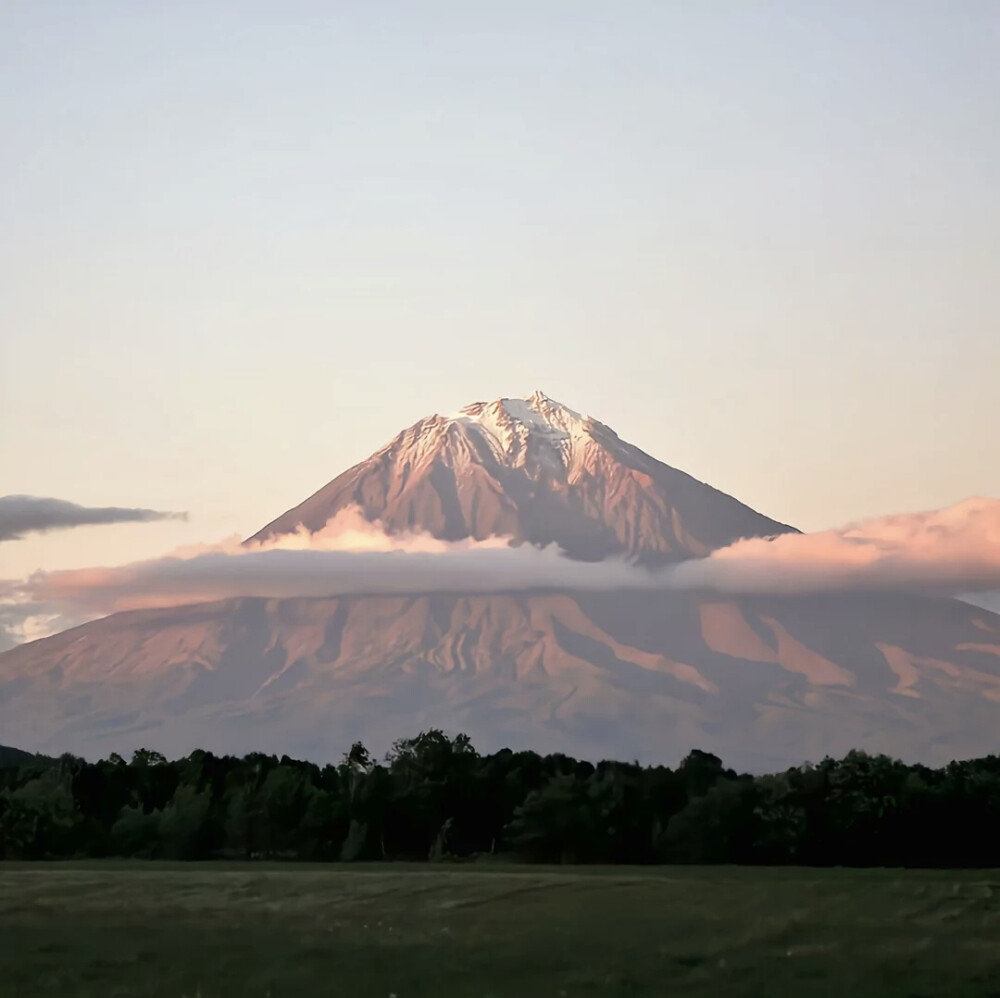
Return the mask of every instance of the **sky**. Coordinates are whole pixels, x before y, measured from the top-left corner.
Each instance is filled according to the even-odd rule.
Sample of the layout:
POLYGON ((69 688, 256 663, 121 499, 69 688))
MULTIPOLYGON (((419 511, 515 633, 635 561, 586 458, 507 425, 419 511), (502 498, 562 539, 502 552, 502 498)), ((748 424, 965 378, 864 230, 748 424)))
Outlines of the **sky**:
POLYGON ((536 389, 602 420, 631 442, 779 520, 817 531, 867 517, 944 507, 971 496, 1000 496, 1000 128, 1000 6, 993 2, 658 2, 354 3, 308 2, 0 2, 0 495, 27 494, 93 506, 189 514, 34 535, 0 545, 0 576, 134 561, 186 543, 252 533, 424 415, 536 389))

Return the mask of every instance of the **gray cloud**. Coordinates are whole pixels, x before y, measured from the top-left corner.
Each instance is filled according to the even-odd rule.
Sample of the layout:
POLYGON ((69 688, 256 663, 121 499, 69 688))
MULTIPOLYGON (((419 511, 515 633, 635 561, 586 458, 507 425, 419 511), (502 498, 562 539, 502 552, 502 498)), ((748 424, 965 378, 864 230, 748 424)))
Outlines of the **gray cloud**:
POLYGON ((88 525, 99 525, 132 522, 148 522, 169 519, 186 519, 187 513, 165 512, 142 508, 100 507, 87 507, 61 499, 26 495, 9 495, 0 497, 0 541, 18 540, 28 534, 88 525))
POLYGON ((526 547, 489 547, 435 552, 299 550, 275 549, 236 554, 219 550, 185 558, 171 557, 117 567, 36 573, 14 589, 27 606, 42 603, 70 607, 97 613, 143 607, 176 605, 234 597, 324 597, 351 594, 397 594, 428 591, 482 593, 509 590, 560 588, 607 590, 652 586, 654 575, 620 561, 589 563, 571 562, 556 551, 526 547))

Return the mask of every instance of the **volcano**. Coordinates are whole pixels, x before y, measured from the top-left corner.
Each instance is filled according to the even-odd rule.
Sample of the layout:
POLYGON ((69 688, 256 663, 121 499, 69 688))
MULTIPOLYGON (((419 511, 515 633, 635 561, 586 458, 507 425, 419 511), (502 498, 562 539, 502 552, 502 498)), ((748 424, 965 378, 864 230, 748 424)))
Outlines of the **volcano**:
MULTIPOLYGON (((395 739, 431 727, 467 732, 482 750, 510 747, 674 763, 694 747, 719 753, 730 765, 762 771, 861 748, 934 764, 993 751, 1000 708, 1000 616, 958 601, 889 593, 725 598, 677 592, 427 592, 285 599, 247 598, 116 614, 0 654, 0 733, 3 741, 50 754, 71 751, 90 756, 145 746, 174 756, 200 747, 219 752, 270 751, 329 761, 359 738, 379 753, 395 739)), ((345 510, 357 511, 387 533, 423 533, 447 541, 507 538, 512 545, 556 546, 578 562, 616 557, 649 567, 696 558, 745 537, 771 537, 795 530, 639 450, 606 426, 537 392, 523 399, 502 399, 421 420, 245 541, 250 545, 324 527, 345 510)))
POLYGON ((314 533, 344 509, 356 507, 390 532, 421 531, 445 540, 509 537, 516 543, 557 544, 571 559, 596 560, 619 554, 650 565, 703 555, 745 537, 769 536, 793 530, 756 512, 731 497, 647 455, 600 422, 584 416, 536 391, 526 399, 505 399, 468 406, 452 416, 435 415, 415 423, 366 460, 343 473, 299 505, 281 515, 248 540, 258 542, 295 531, 300 525, 314 533))

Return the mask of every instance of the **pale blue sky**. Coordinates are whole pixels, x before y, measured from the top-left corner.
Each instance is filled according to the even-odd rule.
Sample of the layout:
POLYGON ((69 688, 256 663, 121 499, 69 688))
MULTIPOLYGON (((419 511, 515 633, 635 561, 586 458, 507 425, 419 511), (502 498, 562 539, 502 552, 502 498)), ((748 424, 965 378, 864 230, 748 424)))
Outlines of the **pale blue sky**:
POLYGON ((191 522, 86 529, 4 544, 0 574, 151 556, 182 541, 250 533, 423 415, 535 388, 606 421, 632 442, 776 517, 811 530, 867 515, 940 506, 973 494, 1000 495, 1000 4, 993 2, 630 2, 378 3, 45 1, 0 3, 0 493, 35 493, 86 503, 190 510, 191 522))

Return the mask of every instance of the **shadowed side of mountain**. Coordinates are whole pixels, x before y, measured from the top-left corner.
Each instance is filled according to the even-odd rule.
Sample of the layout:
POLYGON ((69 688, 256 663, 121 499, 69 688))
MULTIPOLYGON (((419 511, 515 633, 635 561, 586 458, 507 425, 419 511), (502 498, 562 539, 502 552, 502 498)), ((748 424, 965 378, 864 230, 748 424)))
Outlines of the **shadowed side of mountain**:
POLYGON ((15 748, 8 746, 0 745, 0 768, 25 765, 33 761, 36 757, 34 754, 15 748))

